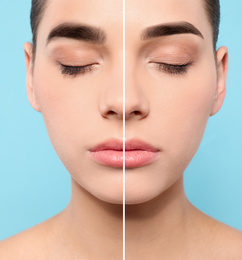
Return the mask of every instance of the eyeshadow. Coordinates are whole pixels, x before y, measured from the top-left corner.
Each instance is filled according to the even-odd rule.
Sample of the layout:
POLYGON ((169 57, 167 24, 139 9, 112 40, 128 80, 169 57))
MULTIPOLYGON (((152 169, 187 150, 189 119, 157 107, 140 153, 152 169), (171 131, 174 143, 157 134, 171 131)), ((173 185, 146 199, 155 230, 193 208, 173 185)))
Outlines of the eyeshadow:
POLYGON ((150 42, 145 47, 144 45, 142 57, 143 56, 145 60, 148 59, 166 59, 167 61, 171 60, 172 61, 177 60, 177 62, 190 62, 190 61, 198 58, 202 51, 202 48, 200 43, 199 45, 197 41, 188 37, 180 36, 173 36, 162 40, 164 39, 160 39, 150 42))
POLYGON ((80 60, 82 64, 89 63, 90 62, 95 61, 95 62, 100 59, 100 56, 96 50, 92 48, 84 47, 79 47, 68 45, 59 44, 49 49, 48 53, 51 58, 55 60, 61 61, 66 63, 74 65, 75 64, 80 65, 80 60))

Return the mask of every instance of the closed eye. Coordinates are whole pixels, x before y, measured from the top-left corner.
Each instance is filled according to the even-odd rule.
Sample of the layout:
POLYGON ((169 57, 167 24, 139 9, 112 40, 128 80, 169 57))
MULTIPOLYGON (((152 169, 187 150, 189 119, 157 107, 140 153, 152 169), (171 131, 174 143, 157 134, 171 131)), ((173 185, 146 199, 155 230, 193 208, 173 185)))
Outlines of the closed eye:
POLYGON ((90 64, 83 66, 75 66, 65 65, 60 63, 61 67, 61 74, 63 74, 71 76, 79 75, 79 74, 83 75, 91 72, 95 69, 98 64, 90 64))
POLYGON ((187 73, 188 69, 188 68, 192 63, 178 64, 173 64, 163 63, 155 62, 154 64, 155 68, 159 71, 163 71, 167 73, 177 75, 181 75, 187 73))

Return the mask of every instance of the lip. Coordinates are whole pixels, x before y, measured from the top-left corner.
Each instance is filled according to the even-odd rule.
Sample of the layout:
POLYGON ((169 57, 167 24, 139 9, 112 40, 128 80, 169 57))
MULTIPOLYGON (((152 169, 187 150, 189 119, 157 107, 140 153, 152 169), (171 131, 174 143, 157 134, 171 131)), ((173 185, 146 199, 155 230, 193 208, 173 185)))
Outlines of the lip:
MULTIPOLYGON (((125 142, 125 168, 134 168, 144 166, 152 163, 159 157, 160 150, 145 142, 137 139, 132 139, 125 142)), ((123 141, 116 139, 111 139, 94 147, 89 150, 91 157, 94 161, 102 165, 118 168, 123 168, 123 141)))

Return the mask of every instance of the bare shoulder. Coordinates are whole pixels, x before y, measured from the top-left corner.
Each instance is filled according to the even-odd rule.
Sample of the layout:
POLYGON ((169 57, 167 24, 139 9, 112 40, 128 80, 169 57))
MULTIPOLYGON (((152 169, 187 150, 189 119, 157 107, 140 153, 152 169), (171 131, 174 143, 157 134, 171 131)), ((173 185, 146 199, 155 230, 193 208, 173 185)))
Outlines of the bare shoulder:
POLYGON ((212 236, 215 242, 215 244, 217 248, 218 254, 221 258, 219 259, 237 260, 238 258, 238 260, 242 259, 242 232, 226 225, 220 222, 216 221, 214 224, 214 236, 212 236))
POLYGON ((233 228, 206 215, 199 211, 197 211, 198 216, 197 229, 196 227, 197 233, 197 241, 201 247, 203 252, 211 259, 218 260, 242 260, 242 232, 233 228))
POLYGON ((52 220, 51 219, 18 234, 14 236, 0 242, 0 259, 13 260, 22 259, 29 260, 50 259, 51 253, 50 243, 51 235, 52 230, 51 225, 52 220))

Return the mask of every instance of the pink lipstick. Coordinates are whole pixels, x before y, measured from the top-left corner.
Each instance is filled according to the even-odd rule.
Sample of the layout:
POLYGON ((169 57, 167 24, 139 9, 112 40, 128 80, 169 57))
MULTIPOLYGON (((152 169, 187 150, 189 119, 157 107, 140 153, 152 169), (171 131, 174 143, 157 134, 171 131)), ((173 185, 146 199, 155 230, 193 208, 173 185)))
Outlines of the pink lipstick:
MULTIPOLYGON (((160 150, 159 150, 148 144, 142 141, 136 139, 132 139, 125 142, 125 168, 134 168, 143 166, 149 164, 153 162, 158 158, 160 150)), ((91 156, 93 160, 100 164, 112 167, 121 168, 123 167, 123 141, 116 139, 112 139, 107 141, 96 146, 89 150, 91 156)))

